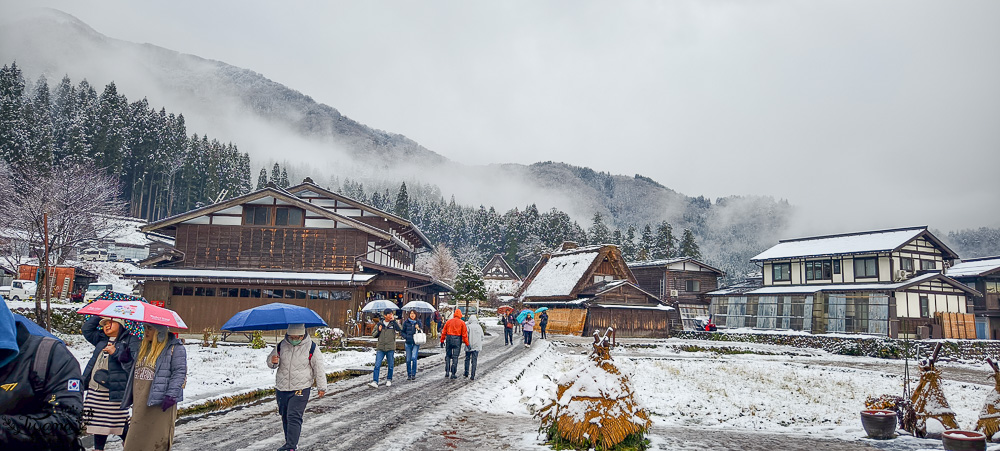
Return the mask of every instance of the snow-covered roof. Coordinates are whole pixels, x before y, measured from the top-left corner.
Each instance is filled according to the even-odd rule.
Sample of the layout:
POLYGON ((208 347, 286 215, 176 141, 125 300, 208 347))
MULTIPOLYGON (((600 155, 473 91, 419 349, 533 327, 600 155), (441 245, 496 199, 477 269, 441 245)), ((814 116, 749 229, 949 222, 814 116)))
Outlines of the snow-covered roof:
POLYGON ((573 289, 581 279, 599 254, 601 246, 594 246, 590 247, 574 249, 570 251, 554 253, 542 267, 522 293, 522 297, 535 297, 566 296, 570 295, 573 289))
POLYGON ((626 264, 630 267, 635 267, 661 266, 679 262, 691 259, 691 257, 678 257, 674 258, 646 261, 636 262, 630 262, 626 264))
POLYGON ((657 310, 668 311, 673 310, 675 308, 664 305, 636 305, 614 304, 594 304, 594 306, 605 308, 632 309, 657 310))
POLYGON ((353 273, 282 272, 272 271, 211 270, 168 268, 144 268, 124 274, 127 277, 136 279, 153 278, 215 279, 252 279, 267 280, 345 282, 366 282, 377 276, 373 274, 353 273))
POLYGON ((954 265, 946 270, 946 274, 950 277, 958 277, 981 276, 1000 271, 1000 256, 995 257, 989 257, 978 259, 971 259, 954 265))
POLYGON ((789 258, 882 252, 891 251, 904 245, 923 233, 927 232, 926 227, 908 228, 816 237, 781 241, 776 245, 753 257, 750 261, 756 261, 789 258))

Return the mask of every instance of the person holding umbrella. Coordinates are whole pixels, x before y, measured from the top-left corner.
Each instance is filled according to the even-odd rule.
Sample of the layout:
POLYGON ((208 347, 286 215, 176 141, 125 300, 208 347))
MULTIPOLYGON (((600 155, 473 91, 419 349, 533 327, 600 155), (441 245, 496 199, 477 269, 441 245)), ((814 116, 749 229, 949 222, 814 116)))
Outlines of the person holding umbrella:
POLYGON ((132 369, 134 358, 139 352, 140 339, 134 336, 127 330, 125 321, 118 318, 102 318, 98 316, 93 316, 83 323, 82 331, 86 340, 95 345, 95 350, 84 371, 82 388, 86 390, 84 405, 84 420, 87 432, 94 435, 95 450, 104 450, 108 435, 119 435, 125 441, 128 416, 128 408, 121 406, 132 369))
POLYGON ((267 362, 269 368, 276 369, 276 398, 284 432, 285 444, 278 451, 295 450, 299 440, 304 413, 312 386, 316 385, 318 397, 325 397, 327 386, 326 373, 324 367, 322 353, 316 351, 317 346, 306 333, 304 324, 288 324, 285 337, 269 354, 267 362))
POLYGON ((417 361, 420 344, 416 343, 414 339, 415 335, 423 331, 417 318, 417 310, 408 310, 408 318, 402 325, 401 335, 403 336, 405 343, 404 352, 408 376, 407 380, 415 380, 417 369, 417 361))
POLYGON ((140 344, 121 405, 123 409, 131 405, 133 410, 133 416, 129 427, 133 431, 140 431, 128 434, 124 444, 125 451, 169 450, 172 446, 175 422, 177 415, 177 403, 183 400, 183 389, 187 374, 187 362, 185 348, 176 335, 169 332, 167 326, 147 323, 144 330, 144 336, 140 344))
POLYGON ((374 388, 378 387, 379 376, 383 359, 387 359, 388 369, 386 382, 385 386, 390 387, 392 383, 394 364, 394 355, 396 334, 403 332, 399 322, 394 319, 394 310, 391 308, 386 308, 383 312, 383 320, 376 325, 373 336, 378 339, 376 347, 376 357, 375 366, 373 370, 373 381, 369 385, 374 388))
POLYGON ((532 339, 533 330, 535 323, 534 319, 533 314, 527 314, 522 323, 522 328, 524 339, 524 344, 526 348, 530 347, 532 339))

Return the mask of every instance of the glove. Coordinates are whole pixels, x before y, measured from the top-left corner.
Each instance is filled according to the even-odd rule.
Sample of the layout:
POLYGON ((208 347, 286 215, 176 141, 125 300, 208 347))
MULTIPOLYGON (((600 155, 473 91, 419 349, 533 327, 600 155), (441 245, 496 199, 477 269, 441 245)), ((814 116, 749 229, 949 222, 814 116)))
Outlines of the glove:
POLYGON ((163 397, 162 405, 162 409, 164 412, 168 410, 175 405, 176 405, 176 400, 172 397, 168 395, 167 395, 163 397))

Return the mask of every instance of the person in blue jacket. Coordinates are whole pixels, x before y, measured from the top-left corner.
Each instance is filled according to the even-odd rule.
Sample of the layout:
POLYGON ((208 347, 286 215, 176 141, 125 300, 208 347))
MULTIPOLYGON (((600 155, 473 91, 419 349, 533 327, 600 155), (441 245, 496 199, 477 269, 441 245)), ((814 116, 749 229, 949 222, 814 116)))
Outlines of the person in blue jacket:
POLYGON ((82 450, 78 437, 81 423, 82 411, 82 385, 79 364, 63 343, 51 338, 32 335, 24 324, 16 322, 5 302, 0 302, 0 387, 0 446, 5 451, 32 450, 82 450))

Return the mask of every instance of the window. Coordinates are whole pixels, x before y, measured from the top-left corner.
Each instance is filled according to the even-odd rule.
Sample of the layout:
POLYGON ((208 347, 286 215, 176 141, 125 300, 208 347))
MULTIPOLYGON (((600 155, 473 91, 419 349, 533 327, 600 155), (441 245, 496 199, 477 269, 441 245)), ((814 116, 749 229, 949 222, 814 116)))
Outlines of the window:
POLYGON ((239 290, 239 297, 244 298, 250 297, 250 290, 248 289, 242 288, 240 289, 239 290))
POLYGON ((284 291, 284 298, 289 299, 294 299, 295 297, 295 290, 287 289, 285 290, 284 291))
POLYGON ((832 262, 833 274, 841 274, 841 261, 839 260, 835 260, 832 262))
POLYGON ((806 280, 828 280, 832 279, 832 263, 829 259, 824 261, 807 261, 805 264, 806 280))
POLYGON ((904 257, 900 259, 900 269, 912 272, 914 268, 913 261, 913 259, 908 257, 904 257))
POLYGON ((244 224, 251 225, 271 225, 270 208, 266 206, 246 205, 244 207, 244 224))
POLYGON ((614 276, 610 275, 595 275, 594 278, 594 283, 598 283, 606 281, 610 282, 610 281, 614 280, 614 276))
POLYGON ((183 293, 183 287, 178 286, 174 286, 172 289, 172 295, 177 296, 182 295, 183 293))
POLYGON ((685 283, 685 291, 690 292, 699 292, 700 290, 700 281, 696 280, 686 280, 685 283))
POLYGON ((921 271, 922 270, 935 270, 936 268, 936 262, 933 260, 920 260, 921 271))
POLYGON ((193 296, 194 294, 194 287, 187 286, 189 287, 183 287, 183 295, 186 296, 193 296))
POLYGON ((995 294, 1000 293, 1000 282, 996 282, 990 281, 989 282, 985 282, 986 292, 986 293, 991 294, 995 294))
POLYGON ((194 295, 197 296, 206 296, 206 289, 203 287, 196 287, 195 290, 194 295))
POLYGON ((207 296, 214 297, 215 295, 216 289, 213 287, 206 287, 205 290, 205 296, 207 296))
POLYGON ((854 258, 854 272, 855 278, 870 278, 877 277, 877 259, 873 256, 868 258, 854 258))
POLYGON ((330 291, 330 298, 333 300, 352 300, 352 291, 330 291))
POLYGON ((772 276, 774 281, 791 281, 790 272, 791 263, 777 263, 772 265, 772 276))
POLYGON ((282 226, 302 226, 303 212, 302 210, 295 208, 288 208, 282 207, 276 209, 275 218, 275 225, 282 226))
POLYGON ((920 312, 920 316, 923 318, 930 318, 929 311, 929 298, 926 296, 919 296, 920 312))
POLYGON ((250 292, 250 297, 253 298, 261 298, 261 289, 251 289, 250 292))

